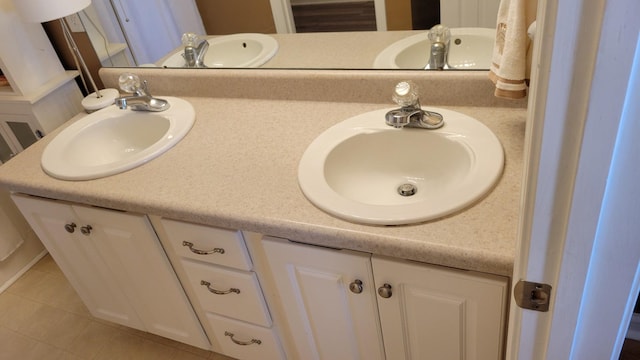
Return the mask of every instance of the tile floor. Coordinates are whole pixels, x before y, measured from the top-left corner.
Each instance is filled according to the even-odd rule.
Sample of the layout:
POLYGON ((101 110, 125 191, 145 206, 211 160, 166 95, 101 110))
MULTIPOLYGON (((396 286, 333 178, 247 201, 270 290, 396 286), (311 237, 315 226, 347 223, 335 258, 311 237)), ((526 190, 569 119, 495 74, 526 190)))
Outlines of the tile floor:
POLYGON ((51 257, 47 255, 4 292, 0 294, 0 360, 110 360, 127 359, 142 360, 146 359, 161 360, 231 360, 231 358, 203 350, 147 333, 97 319, 92 317, 51 257))

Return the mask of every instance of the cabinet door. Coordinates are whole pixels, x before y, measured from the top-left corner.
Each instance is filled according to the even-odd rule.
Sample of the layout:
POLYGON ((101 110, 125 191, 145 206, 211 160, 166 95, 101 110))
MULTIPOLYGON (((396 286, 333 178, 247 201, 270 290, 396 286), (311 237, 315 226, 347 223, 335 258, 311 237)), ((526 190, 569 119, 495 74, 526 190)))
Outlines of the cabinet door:
POLYGON ((84 302, 93 316, 138 329, 144 330, 142 323, 116 280, 112 275, 109 268, 103 259, 96 251, 91 241, 80 232, 80 228, 86 224, 81 223, 73 211, 71 206, 65 203, 12 194, 14 201, 40 239, 84 302))
POLYGON ((476 274, 452 269, 373 257, 372 262, 377 288, 383 288, 378 296, 378 304, 387 359, 437 359, 496 360, 502 358, 507 294, 507 279, 501 277, 476 274))
POLYGON ((135 214, 82 206, 73 205, 73 209, 83 224, 90 224, 91 232, 90 237, 97 253, 104 259, 111 273, 125 293, 144 324, 146 331, 178 341, 209 350, 210 345, 198 320, 163 250, 150 223, 145 215, 135 214))
POLYGON ((0 127, 0 164, 4 163, 11 159, 12 157, 16 155, 18 151, 17 151, 15 147, 10 141, 4 130, 0 127))
POLYGON ((34 143, 44 135, 42 131, 37 128, 36 119, 29 115, 20 115, 14 114, 10 115, 0 114, 0 125, 6 133, 16 148, 20 151, 25 149, 34 143))
POLYGON ((290 243, 280 239, 264 238, 263 245, 271 272, 280 297, 294 345, 299 359, 325 359, 329 360, 352 359, 384 359, 384 351, 382 347, 370 258, 369 254, 356 253, 344 250, 335 250, 290 243), (354 291, 349 290, 353 282, 354 291))

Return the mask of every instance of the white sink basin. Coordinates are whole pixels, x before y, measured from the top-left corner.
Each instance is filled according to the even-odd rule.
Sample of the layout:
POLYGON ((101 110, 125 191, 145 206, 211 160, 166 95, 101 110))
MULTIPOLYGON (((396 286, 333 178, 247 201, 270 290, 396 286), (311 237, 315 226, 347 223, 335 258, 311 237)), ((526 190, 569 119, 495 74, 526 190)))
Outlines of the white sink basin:
MULTIPOLYGON (((449 65, 456 69, 489 69, 491 62, 496 29, 482 28, 451 28, 451 38, 448 59, 449 65)), ((430 43, 425 32, 407 37, 392 44, 379 53, 374 62, 374 68, 411 69, 423 69, 428 64, 430 49, 430 43)))
POLYGON ((298 178, 301 189, 307 198, 319 208, 339 218, 358 223, 385 225, 397 225, 421 222, 442 217, 467 207, 487 193, 501 176, 504 160, 502 147, 496 136, 482 123, 465 115, 444 109, 427 108, 442 114, 445 120, 445 127, 435 130, 409 128, 397 129, 384 124, 387 109, 370 112, 346 120, 330 128, 315 139, 305 152, 299 164, 298 178), (405 191, 412 187, 417 190, 414 195, 402 196, 397 189, 404 184, 405 191))
POLYGON ((191 104, 184 100, 172 97, 161 97, 170 103, 171 107, 164 112, 141 112, 129 110, 122 110, 113 105, 88 115, 69 126, 57 135, 46 147, 41 158, 41 166, 46 173, 53 177, 65 180, 86 180, 99 178, 123 172, 141 165, 161 155, 180 141, 190 130, 195 120, 195 111, 191 104))
MULTIPOLYGON (((268 35, 262 34, 245 33, 235 34, 208 38, 209 48, 205 56, 204 63, 207 67, 233 68, 238 67, 258 67, 264 64, 272 58, 278 50, 278 43, 276 39, 268 35)), ((184 67, 186 63, 183 57, 183 49, 180 49, 164 61, 161 66, 172 67, 184 67)))

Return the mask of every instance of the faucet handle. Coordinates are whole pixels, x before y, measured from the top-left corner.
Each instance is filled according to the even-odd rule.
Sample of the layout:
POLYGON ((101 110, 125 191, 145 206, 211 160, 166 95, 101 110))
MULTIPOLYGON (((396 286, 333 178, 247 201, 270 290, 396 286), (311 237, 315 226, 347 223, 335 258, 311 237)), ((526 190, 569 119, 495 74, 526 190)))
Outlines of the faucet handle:
POLYGON ((448 44, 450 42, 451 34, 449 27, 439 24, 432 27, 428 32, 428 37, 431 43, 440 42, 444 44, 448 44))
POLYGON ((119 76, 119 85, 120 89, 126 92, 130 93, 134 93, 139 90, 143 87, 141 82, 139 76, 132 73, 124 73, 119 76))
POLYGON ((402 81, 395 86, 393 95, 392 96, 392 100, 397 104, 402 107, 420 107, 419 102, 418 86, 414 82, 410 81, 402 81))
POLYGON ((198 35, 192 32, 187 32, 182 35, 181 40, 183 46, 188 47, 186 46, 196 47, 198 43, 199 37, 198 39, 198 35))

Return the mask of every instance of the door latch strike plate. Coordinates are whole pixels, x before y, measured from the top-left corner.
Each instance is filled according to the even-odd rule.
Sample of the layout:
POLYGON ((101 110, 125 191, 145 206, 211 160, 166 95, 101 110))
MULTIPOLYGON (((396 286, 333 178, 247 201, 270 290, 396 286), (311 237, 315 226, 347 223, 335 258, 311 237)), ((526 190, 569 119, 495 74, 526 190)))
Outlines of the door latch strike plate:
POLYGON ((514 287, 514 297, 517 305, 522 308, 527 309, 544 312, 548 312, 552 287, 547 284, 537 283, 520 280, 514 287))

